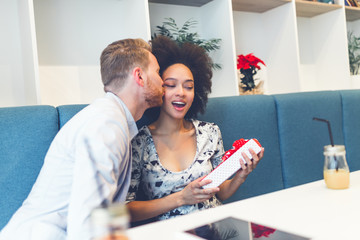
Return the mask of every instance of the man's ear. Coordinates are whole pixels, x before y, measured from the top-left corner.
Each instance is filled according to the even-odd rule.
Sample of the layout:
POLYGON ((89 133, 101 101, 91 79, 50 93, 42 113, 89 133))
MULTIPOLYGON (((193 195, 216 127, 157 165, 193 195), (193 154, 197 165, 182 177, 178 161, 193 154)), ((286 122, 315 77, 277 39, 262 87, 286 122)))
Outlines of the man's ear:
POLYGON ((133 77, 138 85, 142 86, 143 88, 144 84, 143 73, 140 67, 137 67, 133 69, 133 77))

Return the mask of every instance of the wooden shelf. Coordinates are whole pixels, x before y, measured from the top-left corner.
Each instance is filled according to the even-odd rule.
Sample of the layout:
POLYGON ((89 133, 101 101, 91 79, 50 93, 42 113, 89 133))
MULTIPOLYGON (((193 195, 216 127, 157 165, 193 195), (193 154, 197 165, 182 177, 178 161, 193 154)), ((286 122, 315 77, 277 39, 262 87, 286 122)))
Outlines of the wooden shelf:
POLYGON ((200 7, 205 4, 210 2, 213 0, 149 0, 149 2, 154 3, 170 4, 177 5, 189 6, 200 7))
POLYGON ((234 11, 238 11, 253 12, 262 13, 279 6, 283 5, 283 4, 291 2, 291 0, 232 0, 232 6, 234 11))
POLYGON ((309 18, 317 16, 321 14, 325 13, 342 8, 342 6, 341 5, 333 4, 329 4, 325 3, 308 1, 300 0, 296 0, 296 13, 298 17, 307 17, 309 18))
POLYGON ((360 18, 360 8, 355 7, 345 6, 346 20, 348 21, 352 21, 359 20, 360 18))

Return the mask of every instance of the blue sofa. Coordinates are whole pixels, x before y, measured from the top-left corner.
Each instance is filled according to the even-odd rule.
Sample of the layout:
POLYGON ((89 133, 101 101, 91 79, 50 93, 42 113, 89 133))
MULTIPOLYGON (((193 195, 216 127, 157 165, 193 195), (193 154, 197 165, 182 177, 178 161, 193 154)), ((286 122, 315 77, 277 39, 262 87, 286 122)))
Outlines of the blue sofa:
MULTIPOLYGON (((326 91, 268 95, 239 96, 214 98, 209 99, 206 112, 198 118, 218 124, 221 130, 225 149, 229 149, 234 141, 240 138, 257 138, 265 148, 265 156, 255 171, 251 174, 243 185, 227 202, 235 201, 322 179, 323 159, 323 146, 330 144, 329 136, 326 124, 312 120, 313 116, 330 120, 335 144, 345 144, 347 152, 347 160, 351 171, 360 170, 360 155, 356 152, 360 144, 360 90, 342 90, 340 91, 326 91)), ((58 107, 46 106, 35 106, 0 108, 0 229, 4 226, 29 193, 43 163, 43 159, 52 140, 60 128, 75 114, 86 105, 67 105, 58 107)), ((154 120, 151 115, 146 114, 138 123, 139 127, 154 120)))

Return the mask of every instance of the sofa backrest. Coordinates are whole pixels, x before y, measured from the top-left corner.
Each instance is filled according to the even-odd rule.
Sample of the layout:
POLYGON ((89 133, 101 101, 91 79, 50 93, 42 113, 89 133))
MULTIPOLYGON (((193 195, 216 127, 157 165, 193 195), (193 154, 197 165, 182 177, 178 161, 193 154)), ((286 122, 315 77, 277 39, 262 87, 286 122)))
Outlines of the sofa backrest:
POLYGON ((311 92, 284 94, 274 95, 277 109, 279 129, 279 135, 283 172, 284 184, 286 188, 322 179, 323 175, 324 156, 323 155, 323 147, 330 144, 328 128, 326 123, 313 120, 313 117, 323 118, 330 121, 334 142, 336 144, 344 144, 344 135, 342 129, 343 124, 342 115, 342 106, 341 97, 338 91, 325 91, 321 92, 311 92))
MULTIPOLYGON (((330 144, 329 134, 326 123, 312 120, 313 117, 325 118, 330 121, 335 144, 345 144, 347 153, 347 159, 351 171, 360 170, 360 156, 357 152, 360 141, 360 90, 344 90, 340 91, 329 91, 266 95, 223 97, 209 99, 205 114, 198 116, 200 120, 216 123, 221 129, 225 150, 231 148, 233 142, 240 138, 257 138, 265 149, 265 155, 255 171, 251 173, 246 181, 242 186, 226 203, 321 179, 324 159, 323 152, 323 146, 330 144)), ((51 142, 60 128, 74 115, 87 105, 66 105, 55 108, 50 106, 35 106, 4 108, 0 108, 0 229, 5 225, 11 216, 26 198, 43 164, 43 160, 51 142)), ((139 128, 144 125, 150 123, 156 119, 153 111, 147 111, 142 119, 137 122, 139 128)))
POLYGON ((214 98, 210 98, 204 115, 198 118, 206 121, 213 122, 219 126, 222 134, 225 151, 231 148, 234 141, 242 138, 246 139, 257 138, 264 148, 266 153, 255 171, 250 174, 245 182, 233 196, 225 202, 230 202, 278 190, 284 188, 283 184, 280 154, 280 148, 278 136, 278 130, 277 117, 275 103, 272 96, 262 95, 253 95, 251 96, 241 96, 214 98))
POLYGON ((88 105, 82 104, 75 104, 73 105, 66 105, 58 106, 57 109, 59 117, 59 129, 63 127, 73 116, 85 107, 88 105))
POLYGON ((360 156, 359 152, 360 144, 360 90, 341 90, 340 94, 342 98, 342 108, 344 140, 345 140, 346 152, 347 161, 349 165, 350 171, 360 170, 360 156))
POLYGON ((58 131, 58 114, 55 108, 50 106, 29 106, 23 107, 0 108, 0 209, 0 229, 5 225, 12 215, 21 205, 29 193, 43 164, 43 160, 50 144, 58 131))
MULTIPOLYGON (((225 202, 230 202, 263 194, 284 188, 282 174, 280 155, 280 148, 278 136, 276 107, 272 96, 260 95, 252 96, 210 98, 204 115, 199 115, 199 119, 210 122, 214 122, 219 126, 222 133, 225 151, 231 148, 233 142, 238 139, 243 138, 257 138, 262 145, 266 148, 266 155, 256 170, 249 176, 247 180, 238 191, 229 199, 225 202)), ((60 119, 60 126, 62 126, 78 111, 87 105, 67 105, 58 107, 60 119)), ((144 116, 137 122, 139 128, 156 120, 158 111, 152 109, 145 112, 144 116)))

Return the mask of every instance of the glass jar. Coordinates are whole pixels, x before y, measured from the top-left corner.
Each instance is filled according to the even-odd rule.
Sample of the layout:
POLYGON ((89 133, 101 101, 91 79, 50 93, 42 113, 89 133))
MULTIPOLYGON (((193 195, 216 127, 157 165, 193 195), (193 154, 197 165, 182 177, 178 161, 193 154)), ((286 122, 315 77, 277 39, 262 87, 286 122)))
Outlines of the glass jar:
POLYGON ((91 218, 93 235, 94 236, 93 240, 129 240, 126 234, 129 224, 129 216, 126 205, 118 203, 120 204, 112 204, 108 206, 104 207, 100 207, 93 210, 91 214, 91 218))
POLYGON ((350 180, 350 176, 349 169, 346 159, 346 153, 344 145, 328 145, 324 147, 324 155, 325 157, 323 173, 325 182, 327 187, 331 189, 345 189, 349 187, 350 180))

